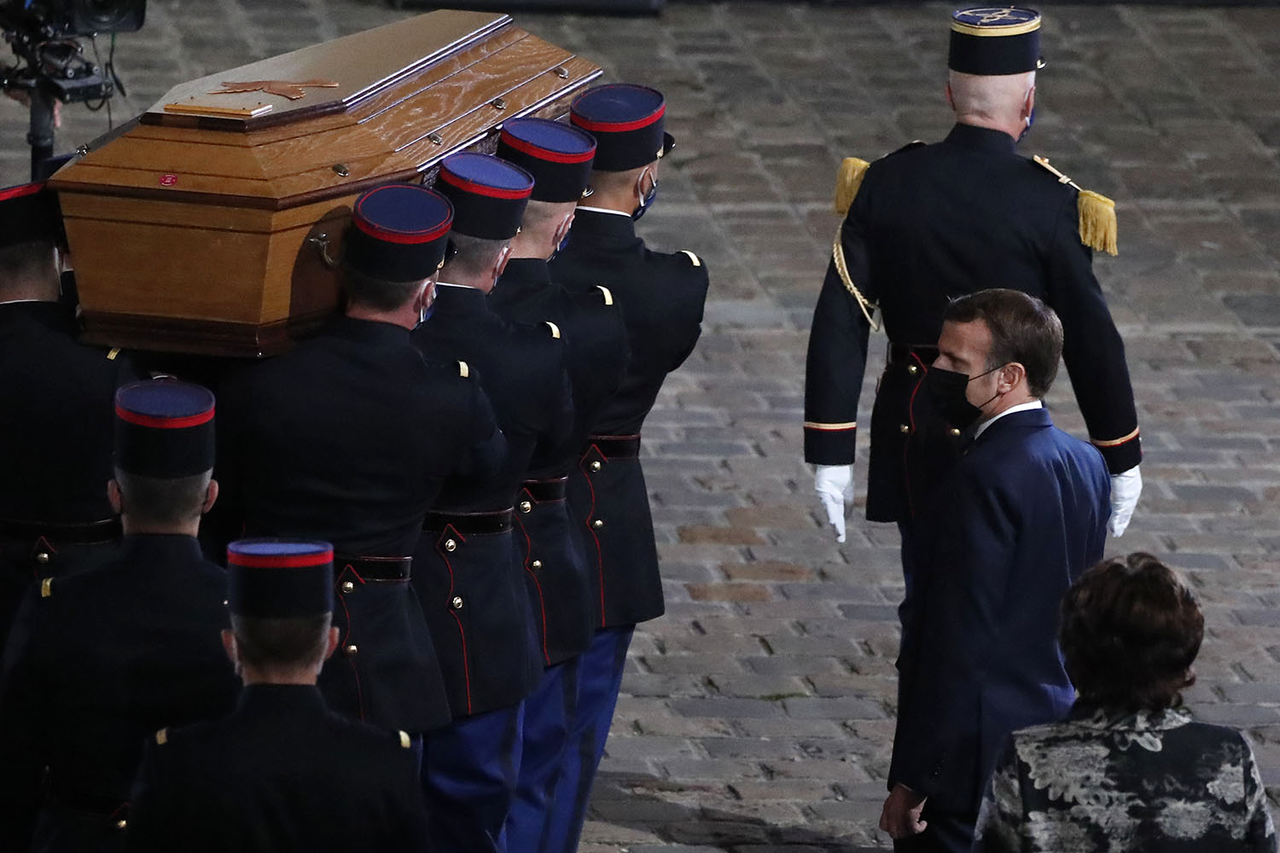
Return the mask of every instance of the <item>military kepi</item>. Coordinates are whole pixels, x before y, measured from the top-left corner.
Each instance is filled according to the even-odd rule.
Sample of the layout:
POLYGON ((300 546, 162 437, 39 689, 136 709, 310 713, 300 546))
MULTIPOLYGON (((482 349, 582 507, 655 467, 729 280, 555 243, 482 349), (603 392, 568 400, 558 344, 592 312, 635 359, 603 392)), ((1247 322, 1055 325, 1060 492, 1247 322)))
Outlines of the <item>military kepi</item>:
POLYGON ((598 143, 594 166, 597 171, 622 172, 643 167, 666 155, 674 146, 674 138, 665 131, 665 99, 661 92, 651 88, 629 84, 609 84, 590 89, 571 102, 570 120, 572 124, 591 133, 598 143))
POLYGON ((1043 67, 1040 50, 1041 14, 1034 9, 1011 7, 978 7, 955 11, 952 16, 949 58, 950 70, 973 75, 996 76, 1024 73, 1043 67))
POLYGON ((455 209, 453 230, 460 234, 487 240, 506 240, 516 236, 534 187, 534 178, 522 168, 499 158, 489 155, 463 153, 447 158, 442 165, 436 183, 436 188, 450 199, 455 209))
POLYGON ((138 476, 173 479, 200 474, 214 467, 215 449, 214 417, 215 398, 212 392, 202 386, 173 380, 150 380, 124 385, 115 394, 115 425, 114 466, 124 472, 138 476))
POLYGON ((329 542, 270 539, 245 539, 231 542, 227 548, 228 582, 229 586, 228 607, 231 613, 252 618, 293 618, 320 615, 333 610, 333 547, 329 542))
POLYGON ((536 179, 531 198, 537 201, 560 203, 580 200, 588 187, 597 145, 590 134, 564 123, 538 118, 523 118, 507 122, 501 132, 496 153, 498 157, 526 170, 536 179))
POLYGON ((343 263, 350 269, 371 278, 393 282, 412 282, 424 280, 436 272, 444 259, 447 246, 447 237, 454 215, 449 201, 439 193, 418 185, 394 184, 369 190, 358 197, 354 205, 351 224, 345 233, 343 263))
POLYGON ((41 182, 11 187, 0 190, 0 248, 41 240, 62 242, 62 228, 60 210, 55 194, 41 182))

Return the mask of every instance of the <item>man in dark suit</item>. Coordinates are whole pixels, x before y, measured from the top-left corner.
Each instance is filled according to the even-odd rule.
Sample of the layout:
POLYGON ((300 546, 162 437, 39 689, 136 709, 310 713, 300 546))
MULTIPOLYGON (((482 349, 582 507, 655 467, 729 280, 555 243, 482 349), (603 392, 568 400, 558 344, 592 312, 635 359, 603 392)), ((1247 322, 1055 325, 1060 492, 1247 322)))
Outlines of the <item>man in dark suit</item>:
POLYGON ((224 570, 203 558, 196 536, 202 516, 215 501, 219 487, 210 477, 214 462, 214 397, 200 386, 170 381, 148 381, 124 386, 116 395, 115 476, 110 485, 110 502, 121 514, 124 538, 118 557, 102 566, 63 577, 46 578, 30 591, 17 615, 0 672, 0 849, 8 851, 105 851, 122 849, 130 788, 145 738, 162 724, 190 722, 227 711, 239 688, 216 637, 226 623, 224 570))
POLYGON ((220 465, 231 533, 323 539, 335 544, 339 603, 334 620, 342 635, 339 654, 321 674, 319 684, 330 708, 358 719, 418 734, 448 723, 450 713, 431 636, 410 583, 410 566, 424 516, 449 475, 490 474, 503 464, 506 446, 484 394, 464 363, 428 364, 410 342, 410 333, 430 304, 432 284, 445 254, 453 207, 441 195, 417 185, 389 185, 365 192, 355 203, 352 222, 344 237, 345 312, 317 336, 229 381, 222 391, 223 423, 220 465))
POLYGON ((160 729, 148 742, 133 793, 127 848, 138 853, 276 853, 280 851, 360 850, 412 853, 427 850, 426 814, 416 779, 417 759, 408 733, 379 730, 329 711, 316 685, 318 674, 339 643, 339 630, 330 626, 333 607, 333 551, 330 543, 242 539, 228 546, 230 630, 222 630, 223 646, 245 684, 238 705, 228 717, 175 729, 160 729))
POLYGON ((551 263, 551 278, 573 293, 591 293, 603 285, 623 311, 630 351, 620 388, 594 419, 588 443, 569 482, 570 502, 579 524, 583 524, 600 610, 597 634, 581 659, 578 714, 554 797, 556 805, 547 837, 550 850, 575 850, 595 773, 612 720, 628 648, 636 624, 660 616, 665 609, 647 490, 639 459, 641 428, 667 375, 678 368, 692 352, 699 335, 709 281, 706 268, 695 254, 686 250, 670 254, 651 251, 636 234, 634 221, 651 207, 656 195, 660 163, 675 142, 665 131, 665 99, 660 92, 645 87, 621 84, 595 87, 573 101, 570 122, 593 135, 598 145, 591 179, 592 195, 579 203, 567 245, 551 263))
POLYGON ((806 461, 818 465, 815 485, 840 542, 844 539, 845 511, 851 497, 857 414, 873 314, 879 310, 889 339, 888 363, 880 380, 872 415, 866 515, 872 521, 898 521, 904 532, 955 459, 962 437, 958 427, 937 416, 922 388, 948 300, 997 284, 1039 297, 1059 313, 1065 332, 1064 357, 1091 441, 1102 452, 1114 479, 1112 533, 1122 534, 1141 491, 1139 430, 1123 345, 1091 267, 1093 249, 1115 253, 1114 203, 1082 189, 1044 162, 1018 156, 1015 146, 1034 119, 1035 71, 1040 65, 1040 13, 1027 9, 983 8, 955 12, 952 23, 947 96, 956 114, 956 125, 940 144, 913 143, 870 165, 852 158, 845 161, 836 209, 848 208, 814 314, 807 359, 804 437, 806 461))
MULTIPOLYGON (((539 638, 544 609, 532 610, 525 578, 534 569, 520 566, 513 538, 513 505, 528 471, 562 452, 573 418, 561 333, 555 322, 516 327, 489 310, 488 294, 504 267, 535 181, 525 170, 493 156, 463 153, 444 160, 435 185, 454 204, 453 254, 444 264, 431 317, 412 334, 425 358, 466 362, 488 394, 509 447, 507 462, 496 475, 450 477, 428 514, 415 555, 415 585, 437 649, 454 719, 450 725, 428 735, 424 744, 423 780, 430 809, 433 839, 446 848, 473 851, 505 851, 503 827, 509 813, 521 760, 523 701, 538 683, 545 661, 539 638)), ((533 498, 525 497, 517 504, 520 516, 531 512, 533 498)))
POLYGON ((0 388, 4 389, 4 404, 0 408, 0 542, 0 645, 23 593, 33 581, 64 573, 119 541, 120 527, 107 501, 106 484, 111 478, 112 397, 120 381, 128 377, 128 369, 116 350, 107 351, 79 344, 73 309, 59 303, 60 285, 59 267, 63 265, 60 211, 52 192, 39 183, 0 190, 0 388))
POLYGON ((1059 719, 1070 709, 1075 693, 1065 670, 1056 637, 1058 606, 1067 588, 1103 555, 1110 500, 1109 475, 1098 450, 1054 428, 1041 400, 1055 377, 1062 347, 1062 327, 1056 315, 1039 300, 1013 290, 986 290, 958 299, 947 308, 927 388, 938 410, 965 429, 976 424, 976 436, 925 508, 907 544, 916 569, 903 604, 898 721, 881 828, 895 838, 895 849, 906 851, 969 851, 982 790, 1004 738, 1014 729, 1059 719))
POLYGON ((536 613, 543 613, 541 639, 545 667, 541 683, 525 701, 520 769, 506 832, 510 850, 540 850, 577 703, 579 656, 591 642, 599 616, 581 525, 574 522, 566 497, 568 476, 581 453, 594 418, 619 387, 629 349, 621 311, 603 284, 586 293, 570 293, 552 282, 547 261, 563 246, 574 218, 576 203, 587 193, 597 143, 588 133, 565 123, 527 117, 504 123, 496 153, 534 175, 535 184, 518 233, 511 241, 511 258, 488 300, 494 313, 514 321, 555 323, 563 335, 573 396, 573 430, 561 452, 541 455, 527 471, 519 494, 516 541, 536 613))

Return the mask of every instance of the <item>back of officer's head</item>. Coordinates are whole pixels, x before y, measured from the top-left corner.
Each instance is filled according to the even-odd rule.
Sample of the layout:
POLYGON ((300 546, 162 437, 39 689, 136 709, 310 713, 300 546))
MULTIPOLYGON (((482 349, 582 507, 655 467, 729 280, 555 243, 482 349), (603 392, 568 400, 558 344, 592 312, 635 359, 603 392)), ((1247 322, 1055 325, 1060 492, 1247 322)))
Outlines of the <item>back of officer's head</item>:
POLYGON ((121 514, 127 533, 186 533, 193 536, 202 514, 210 508, 218 492, 213 479, 215 396, 206 388, 190 383, 167 380, 150 380, 123 385, 115 395, 114 480, 109 489, 111 500, 121 514))
POLYGON ((441 279, 453 283, 470 284, 478 280, 485 282, 494 277, 494 272, 511 243, 511 239, 488 239, 460 233, 455 231, 449 236, 453 255, 446 262, 441 272, 441 279))
POLYGON ((375 311, 389 313, 404 308, 420 294, 425 279, 409 281, 392 281, 369 275, 351 267, 344 267, 343 272, 343 287, 349 304, 361 306, 375 311))
POLYGON ((951 302, 944 312, 943 321, 954 323, 983 322, 990 333, 992 343, 983 369, 990 370, 1014 362, 1022 364, 1026 371, 1028 390, 1033 397, 1043 397, 1056 377, 1063 346, 1063 330, 1057 314, 1042 301, 1019 291, 1007 289, 989 289, 961 297, 951 302))
POLYGON ((54 249, 63 241, 60 210, 55 195, 40 183, 0 189, 0 301, 23 299, 50 301, 58 299, 59 277, 54 249))
POLYGON ((260 539, 232 541, 227 550, 228 582, 228 606, 231 616, 231 631, 224 634, 224 644, 246 683, 312 683, 336 643, 336 632, 331 626, 333 599, 333 547, 327 542, 260 539))
POLYGON ((406 307, 421 296, 424 284, 435 274, 444 256, 447 236, 453 217, 452 205, 442 195, 419 185, 391 184, 372 189, 360 195, 354 203, 351 222, 343 237, 343 284, 349 304, 384 313, 395 312, 406 307))
POLYGON ((33 299, 45 301, 57 300, 59 289, 59 279, 53 242, 48 240, 36 240, 0 247, 0 301, 23 299, 33 299))

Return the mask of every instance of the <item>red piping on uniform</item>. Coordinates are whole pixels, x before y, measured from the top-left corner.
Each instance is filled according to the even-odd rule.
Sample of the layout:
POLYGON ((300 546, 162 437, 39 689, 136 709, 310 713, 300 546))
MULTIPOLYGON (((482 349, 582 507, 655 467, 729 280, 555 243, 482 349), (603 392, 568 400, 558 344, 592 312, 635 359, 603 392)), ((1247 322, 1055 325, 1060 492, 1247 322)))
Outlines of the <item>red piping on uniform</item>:
MULTIPOLYGON (((532 553, 532 546, 531 539, 521 519, 517 516, 516 521, 526 541, 524 568, 536 585, 541 613, 542 627, 542 642, 544 657, 548 666, 551 664, 547 643, 547 624, 545 600, 540 582, 529 564, 532 553)), ((526 488, 522 490, 532 503, 533 497, 526 488)))
POLYGON ((295 568, 317 566, 332 562, 334 558, 333 550, 328 550, 304 555, 269 555, 249 554, 233 551, 228 552, 228 564, 253 568, 295 568))
POLYGON ((515 189, 494 187, 476 182, 455 174, 442 168, 439 174, 439 178, 450 185, 471 193, 499 199, 522 199, 530 196, 533 188, 532 183, 527 187, 515 189))
POLYGON ((909 514, 912 519, 915 515, 910 484, 910 469, 908 463, 908 446, 915 433, 914 408, 914 401, 925 380, 929 367, 925 365, 916 353, 912 352, 911 357, 921 366, 921 373, 920 378, 913 389, 908 402, 908 418, 910 431, 904 442, 903 457, 903 473, 909 514))
POLYGON ((47 183, 39 182, 14 187, 0 192, 0 201, 9 200, 28 196, 36 194, 45 189, 47 183))
MULTIPOLYGON (((458 627, 462 646, 462 658, 464 673, 464 683, 466 695, 468 715, 472 713, 472 705, 467 646, 465 630, 456 611, 452 606, 452 601, 454 590, 454 573, 446 551, 442 548, 438 538, 436 546, 444 561, 449 574, 450 582, 447 606, 458 627)), ((448 537, 450 529, 461 542, 465 543, 465 538, 450 523, 441 534, 442 539, 448 537)))
POLYGON ((182 429, 202 425, 213 419, 215 411, 212 407, 206 412, 180 417, 162 417, 147 415, 131 411, 117 404, 115 410, 117 417, 129 423, 145 427, 159 429, 182 429))
MULTIPOLYGON (((365 711, 359 674, 353 657, 347 658, 355 683, 361 722, 365 721, 365 711)), ((344 597, 339 597, 346 617, 347 631, 340 644, 346 648, 352 632, 351 616, 344 597)), ((348 570, 363 586, 365 582, 352 565, 348 563, 338 577, 343 577, 348 570)))
POLYGON ((599 121, 588 119, 576 113, 571 114, 571 123, 589 131, 618 132, 624 132, 636 130, 650 126, 662 118, 665 113, 665 102, 651 115, 643 118, 624 122, 599 121))
MULTIPOLYGON (((596 501, 594 487, 589 473, 584 471, 591 496, 591 505, 586 526, 591 535, 596 546, 597 556, 597 564, 600 592, 601 620, 601 627, 607 627, 605 612, 605 589, 603 567, 603 559, 601 545, 594 529, 589 522, 595 511, 596 501)), ((594 450, 600 455, 602 459, 607 461, 608 457, 604 454, 596 444, 592 444, 588 450, 594 450)), ((580 466, 586 459, 589 453, 584 455, 580 461, 580 466)))

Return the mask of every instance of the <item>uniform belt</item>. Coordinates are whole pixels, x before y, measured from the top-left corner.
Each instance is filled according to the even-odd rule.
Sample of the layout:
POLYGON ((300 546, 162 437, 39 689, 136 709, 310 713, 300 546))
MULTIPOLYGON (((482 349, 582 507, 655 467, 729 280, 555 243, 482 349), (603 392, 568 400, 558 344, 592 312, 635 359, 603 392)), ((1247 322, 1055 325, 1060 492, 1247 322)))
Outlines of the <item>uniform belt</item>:
POLYGON ((938 351, 936 345, 889 343, 889 364, 909 363, 913 355, 917 356, 926 364, 930 364, 937 357, 938 351))
POLYGON ((51 543, 62 544, 88 544, 108 542, 121 537, 122 529, 118 517, 92 522, 68 523, 54 523, 0 519, 0 536, 34 540, 42 537, 51 543))
POLYGON ((596 446, 606 458, 636 458, 639 454, 641 436, 637 434, 628 436, 610 436, 594 435, 588 437, 588 444, 596 446))
POLYGON ((334 560, 335 567, 339 576, 346 567, 350 567, 365 581, 401 581, 411 579, 412 556, 381 556, 336 554, 334 560))
POLYGON ((423 523, 423 531, 440 532, 451 526, 457 533, 464 535, 473 534, 478 535, 495 534, 509 531, 512 527, 512 509, 505 509, 500 511, 488 512, 454 513, 428 512, 423 523))
POLYGON ((552 479, 523 481, 522 489, 534 501, 538 503, 560 501, 566 498, 568 476, 552 479))

